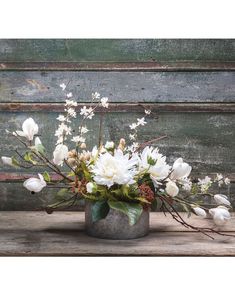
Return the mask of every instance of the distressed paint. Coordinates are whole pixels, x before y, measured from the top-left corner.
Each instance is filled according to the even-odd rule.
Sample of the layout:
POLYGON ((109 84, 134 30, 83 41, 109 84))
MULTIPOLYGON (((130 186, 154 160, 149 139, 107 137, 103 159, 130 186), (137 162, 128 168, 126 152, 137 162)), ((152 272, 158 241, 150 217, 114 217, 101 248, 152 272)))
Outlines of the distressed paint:
POLYGON ((92 92, 98 91, 104 96, 110 97, 110 102, 129 102, 133 103, 140 102, 188 102, 235 102, 235 72, 68 72, 37 72, 0 72, 0 102, 60 102, 64 101, 64 95, 58 85, 63 82, 69 83, 68 90, 72 91, 77 102, 88 102, 92 92))
POLYGON ((0 42, 0 62, 21 62, 40 62, 54 61, 61 62, 112 62, 133 62, 160 61, 177 61, 181 60, 204 61, 235 61, 235 43, 234 39, 75 39, 20 39, 16 40, 2 39, 0 42))

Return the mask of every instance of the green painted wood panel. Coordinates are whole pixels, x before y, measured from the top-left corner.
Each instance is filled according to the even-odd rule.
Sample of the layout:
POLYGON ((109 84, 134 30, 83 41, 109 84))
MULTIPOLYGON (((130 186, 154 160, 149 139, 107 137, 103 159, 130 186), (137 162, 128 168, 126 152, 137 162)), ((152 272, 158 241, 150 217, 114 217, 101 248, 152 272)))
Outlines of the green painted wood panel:
POLYGON ((69 71, 63 72, 39 72, 35 71, 31 72, 20 71, 16 72, 0 72, 0 102, 64 102, 64 97, 59 84, 63 82, 69 83, 68 90, 72 91, 76 100, 80 102, 88 102, 92 92, 99 91, 102 95, 110 97, 110 101, 115 102, 213 102, 235 102, 235 72, 73 72, 69 71))
POLYGON ((17 62, 21 61, 26 62, 39 61, 46 62, 57 61, 61 62, 65 61, 78 62, 105 62, 156 61, 176 61, 195 60, 212 61, 216 60, 225 61, 235 61, 235 39, 149 39, 59 39, 11 39, 2 39, 0 42, 0 62, 17 62))
MULTIPOLYGON (((144 142, 165 134, 169 137, 161 141, 157 144, 162 152, 168 156, 171 163, 178 157, 184 157, 186 161, 193 164, 195 172, 220 172, 235 173, 235 156, 234 149, 235 135, 234 131, 235 117, 232 113, 167 113, 160 113, 150 118, 148 125, 139 131, 140 140, 144 142)), ((129 124, 142 114, 132 113, 109 113, 105 115, 104 134, 104 141, 109 140, 117 142, 120 137, 128 138, 129 130, 129 124)), ((9 149, 13 149, 17 147, 17 142, 13 140, 9 141, 5 133, 5 129, 14 130, 21 129, 22 122, 28 117, 28 113, 14 113, 9 112, 0 114, 0 132, 1 136, 0 155, 7 155, 9 149)), ((41 138, 44 143, 48 147, 50 155, 52 153, 56 139, 54 135, 57 123, 56 118, 58 114, 56 113, 35 112, 30 114, 39 125, 41 138)), ((98 115, 91 121, 89 120, 87 124, 88 129, 92 130, 88 135, 87 142, 88 146, 92 146, 98 142, 97 136, 99 121, 98 115)), ((1 171, 10 171, 7 167, 1 166, 1 171)), ((73 125, 75 130, 78 123, 73 125)))

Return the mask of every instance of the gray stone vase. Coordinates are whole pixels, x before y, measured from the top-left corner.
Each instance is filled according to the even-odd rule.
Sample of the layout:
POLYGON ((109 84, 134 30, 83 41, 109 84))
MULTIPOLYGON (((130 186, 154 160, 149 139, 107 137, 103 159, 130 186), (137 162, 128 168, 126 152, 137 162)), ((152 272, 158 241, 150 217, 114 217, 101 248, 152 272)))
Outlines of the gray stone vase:
POLYGON ((94 237, 105 239, 123 240, 139 238, 144 236, 148 234, 149 230, 149 211, 144 210, 137 223, 132 226, 129 224, 128 217, 123 213, 113 209, 110 210, 106 218, 95 222, 92 221, 91 206, 91 202, 87 201, 85 207, 85 226, 87 234, 94 237))

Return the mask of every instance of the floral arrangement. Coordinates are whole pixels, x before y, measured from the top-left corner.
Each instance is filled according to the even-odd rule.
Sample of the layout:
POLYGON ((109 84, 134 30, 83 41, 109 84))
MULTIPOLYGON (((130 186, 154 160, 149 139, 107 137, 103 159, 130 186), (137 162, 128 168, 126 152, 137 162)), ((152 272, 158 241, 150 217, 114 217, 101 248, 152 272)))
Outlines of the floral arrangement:
POLYGON ((118 143, 110 142, 103 144, 101 131, 98 135, 99 144, 88 151, 86 144, 86 137, 89 132, 85 122, 94 117, 97 107, 102 107, 105 111, 109 106, 108 97, 101 97, 99 93, 92 94, 92 102, 89 107, 85 106, 81 107, 72 98, 74 94, 66 91, 66 86, 63 82, 60 86, 66 96, 64 113, 56 117, 59 122, 58 128, 55 132, 56 144, 52 158, 48 155, 39 135, 39 129, 37 123, 31 118, 26 119, 22 125, 22 130, 11 131, 5 130, 9 135, 17 139, 25 147, 26 151, 23 155, 17 149, 15 158, 3 156, 2 160, 4 164, 16 167, 30 168, 35 166, 45 168, 59 175, 59 181, 53 181, 47 171, 24 181, 23 186, 34 194, 47 187, 54 187, 60 189, 57 195, 57 201, 45 209, 50 213, 57 208, 72 206, 82 199, 85 199, 92 202, 92 218, 94 222, 104 218, 108 215, 110 208, 120 211, 128 216, 130 225, 135 225, 144 210, 157 209, 167 212, 178 222, 188 228, 202 233, 212 238, 211 233, 215 232, 221 235, 227 235, 214 228, 202 228, 191 225, 181 216, 178 208, 203 218, 208 216, 212 217, 216 226, 220 226, 226 223, 230 218, 229 210, 231 206, 227 196, 222 194, 211 194, 210 189, 214 186, 230 185, 230 180, 218 173, 215 180, 207 176, 203 179, 190 179, 192 167, 181 158, 176 159, 172 166, 167 163, 166 158, 160 153, 158 148, 149 145, 163 138, 165 136, 140 144, 138 140, 138 129, 147 124, 146 119, 151 113, 151 109, 145 109, 145 114, 130 125, 130 132, 128 140, 132 143, 127 145, 125 139, 121 138, 118 143), (204 197, 211 197, 216 207, 208 209, 203 203, 204 197), (79 117, 79 125, 75 133, 71 127, 71 120, 79 117), (74 144, 74 148, 69 150, 69 140, 74 144))

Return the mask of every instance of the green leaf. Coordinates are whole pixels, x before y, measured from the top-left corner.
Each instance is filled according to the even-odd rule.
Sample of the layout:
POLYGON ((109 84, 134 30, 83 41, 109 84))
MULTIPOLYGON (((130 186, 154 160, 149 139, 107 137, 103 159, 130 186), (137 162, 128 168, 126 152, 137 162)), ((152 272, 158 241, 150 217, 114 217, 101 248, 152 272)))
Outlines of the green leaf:
POLYGON ((24 156, 24 160, 27 162, 34 163, 32 164, 37 164, 37 163, 34 159, 33 161, 32 154, 32 153, 27 151, 24 156))
POLYGON ((57 194, 57 195, 61 197, 65 196, 68 192, 68 189, 67 188, 63 188, 59 190, 57 194))
POLYGON ((14 167, 19 167, 19 163, 15 157, 10 158, 12 159, 12 165, 16 166, 14 167))
POLYGON ((93 203, 91 209, 92 217, 92 221, 95 222, 101 220, 99 219, 104 219, 108 214, 110 209, 108 204, 107 201, 97 201, 93 203))
POLYGON ((46 182, 50 182, 51 180, 49 173, 46 171, 43 173, 43 177, 46 182))
POLYGON ((131 226, 137 223, 142 213, 143 209, 142 205, 137 203, 130 203, 119 201, 108 201, 110 208, 120 211, 127 215, 129 219, 129 223, 131 226))

